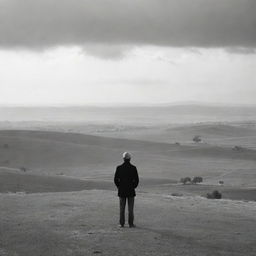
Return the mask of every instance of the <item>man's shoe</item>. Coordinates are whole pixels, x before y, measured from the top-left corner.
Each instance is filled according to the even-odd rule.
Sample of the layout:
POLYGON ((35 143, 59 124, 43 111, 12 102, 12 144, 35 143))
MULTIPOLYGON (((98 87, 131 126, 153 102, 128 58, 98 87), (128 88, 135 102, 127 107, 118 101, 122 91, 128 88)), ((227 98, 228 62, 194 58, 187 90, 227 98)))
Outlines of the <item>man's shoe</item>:
POLYGON ((120 228, 124 228, 124 225, 119 224, 118 228, 119 227, 120 228))
POLYGON ((135 228, 137 226, 133 224, 132 224, 128 226, 131 228, 135 228))

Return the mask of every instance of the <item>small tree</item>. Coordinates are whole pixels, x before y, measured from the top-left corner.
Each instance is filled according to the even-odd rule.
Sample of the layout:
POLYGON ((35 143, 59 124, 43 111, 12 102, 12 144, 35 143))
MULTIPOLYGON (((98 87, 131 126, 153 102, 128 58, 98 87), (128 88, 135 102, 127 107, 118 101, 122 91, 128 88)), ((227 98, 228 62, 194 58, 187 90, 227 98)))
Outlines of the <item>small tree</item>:
POLYGON ((194 135, 193 141, 196 143, 198 143, 202 141, 202 140, 200 135, 196 135, 195 137, 194 135))
POLYGON ((184 184, 184 185, 188 183, 189 182, 191 182, 191 178, 189 177, 184 177, 186 178, 181 178, 180 182, 184 184))
POLYGON ((199 176, 197 176, 193 178, 192 183, 194 183, 194 184, 203 182, 203 178, 199 176))
POLYGON ((222 194, 217 190, 215 190, 211 193, 207 193, 207 198, 210 199, 221 199, 222 198, 222 194))

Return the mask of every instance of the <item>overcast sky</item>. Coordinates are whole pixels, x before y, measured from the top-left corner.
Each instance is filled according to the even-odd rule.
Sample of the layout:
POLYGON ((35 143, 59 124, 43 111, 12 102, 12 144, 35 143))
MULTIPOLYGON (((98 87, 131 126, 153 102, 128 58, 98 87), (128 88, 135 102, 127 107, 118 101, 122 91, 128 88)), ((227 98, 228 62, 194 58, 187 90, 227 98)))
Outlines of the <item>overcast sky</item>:
POLYGON ((0 0, 0 104, 38 104, 42 105, 75 104, 143 104, 192 101, 252 104, 256 103, 256 0, 92 0, 0 0))

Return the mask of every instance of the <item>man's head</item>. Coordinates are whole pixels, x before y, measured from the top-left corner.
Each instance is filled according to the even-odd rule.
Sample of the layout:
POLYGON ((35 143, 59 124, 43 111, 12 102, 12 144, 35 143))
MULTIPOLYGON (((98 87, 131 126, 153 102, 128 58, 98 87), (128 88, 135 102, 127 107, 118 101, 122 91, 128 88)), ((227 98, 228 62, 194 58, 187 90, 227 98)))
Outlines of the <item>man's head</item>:
POLYGON ((131 158, 131 154, 127 152, 124 152, 123 155, 123 160, 126 162, 130 162, 131 158))

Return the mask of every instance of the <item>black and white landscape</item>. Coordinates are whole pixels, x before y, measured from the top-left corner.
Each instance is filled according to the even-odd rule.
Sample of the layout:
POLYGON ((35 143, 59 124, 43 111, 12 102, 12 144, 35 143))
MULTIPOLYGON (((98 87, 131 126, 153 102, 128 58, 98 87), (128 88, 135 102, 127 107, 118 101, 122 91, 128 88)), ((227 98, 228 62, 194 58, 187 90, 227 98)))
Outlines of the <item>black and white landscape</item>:
POLYGON ((230 255, 255 255, 255 239, 256 175, 255 171, 256 155, 256 107, 223 107, 188 105, 186 106, 173 106, 125 108, 88 108, 84 107, 66 108, 3 108, 2 111, 12 117, 12 121, 1 120, 0 146, 1 235, 2 255, 41 255, 89 255, 97 252, 106 255, 121 255, 145 255, 149 253, 153 255, 230 255), (116 165, 121 163, 121 153, 128 150, 133 154, 133 162, 137 165, 141 179, 136 204, 136 220, 138 226, 137 230, 117 229, 118 207, 113 177, 116 165), (180 183, 181 178, 201 176, 204 182, 198 184, 180 183), (217 189, 222 195, 222 199, 209 200, 206 195, 217 189), (201 137, 200 143, 192 140, 197 134, 201 137), (221 121, 209 120, 213 116, 221 121), (33 118, 33 113, 37 113, 37 118, 33 118), (89 116, 93 116, 94 122, 90 120, 89 116))
POLYGON ((77 256, 98 255, 121 256, 256 256, 256 77, 255 73, 256 61, 256 0, 140 0, 136 1, 94 0, 0 0, 0 256, 77 256), (130 152, 139 173, 140 180, 135 201, 135 228, 118 228, 119 204, 116 188, 113 181, 116 166, 122 163, 122 154, 126 151, 130 152))

